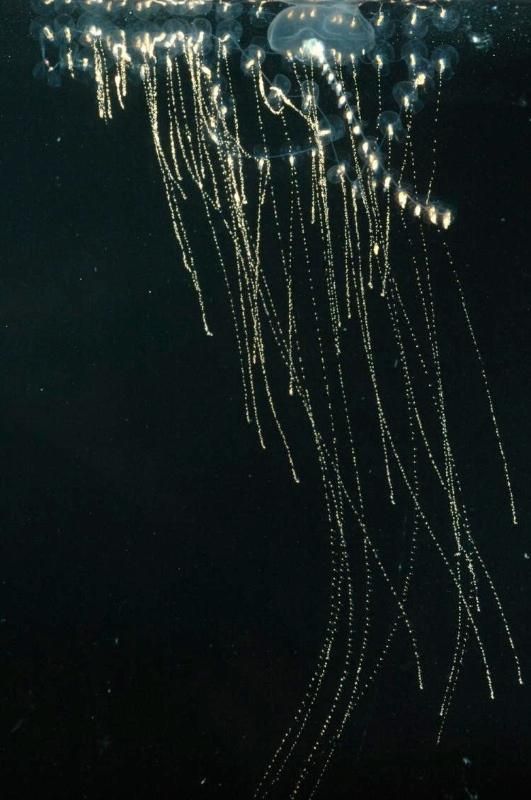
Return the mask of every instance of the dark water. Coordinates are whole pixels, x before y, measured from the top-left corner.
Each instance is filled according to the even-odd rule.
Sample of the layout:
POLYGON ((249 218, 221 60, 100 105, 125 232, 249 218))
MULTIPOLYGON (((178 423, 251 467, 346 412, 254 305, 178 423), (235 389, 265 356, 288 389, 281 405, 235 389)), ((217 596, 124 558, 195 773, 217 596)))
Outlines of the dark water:
MULTIPOLYGON (((0 406, 0 765, 2 798, 248 798, 293 708, 320 642, 326 586, 322 510, 310 487, 291 485, 280 446, 263 453, 242 415, 239 371, 219 275, 206 282, 205 292, 216 336, 204 337, 192 290, 179 264, 140 97, 108 127, 97 121, 92 90, 73 83, 54 93, 31 78, 38 51, 29 36, 27 4, 3 1, 1 13, 0 129, 1 133, 0 406)), ((501 3, 495 15, 481 4, 470 25, 494 40, 482 53, 463 38, 462 60, 441 120, 440 192, 459 209, 452 242, 486 361, 514 481, 521 525, 509 527, 501 493, 491 494, 496 475, 481 426, 477 429, 476 500, 491 521, 485 547, 521 652, 525 679, 531 672, 529 637, 531 526, 530 414, 531 374, 530 158, 531 16, 501 3)), ((511 796, 531 777, 530 693, 516 685, 501 638, 492 655, 497 697, 489 702, 478 668, 466 669, 442 745, 435 747, 436 705, 416 692, 402 651, 360 712, 322 792, 325 798, 477 798, 511 796)))

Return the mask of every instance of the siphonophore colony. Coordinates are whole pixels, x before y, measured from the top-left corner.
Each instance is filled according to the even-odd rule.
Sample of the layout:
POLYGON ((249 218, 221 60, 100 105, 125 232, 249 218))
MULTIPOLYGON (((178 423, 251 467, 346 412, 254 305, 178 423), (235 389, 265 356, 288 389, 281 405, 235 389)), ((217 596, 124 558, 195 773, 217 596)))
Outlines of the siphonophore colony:
POLYGON ((509 468, 485 367, 450 244, 455 211, 437 192, 440 121, 458 63, 459 6, 447 3, 363 3, 356 0, 293 0, 289 2, 212 2, 205 0, 35 0, 32 30, 41 50, 35 74, 54 88, 71 79, 84 79, 95 91, 96 111, 105 123, 126 110, 130 93, 142 93, 180 263, 187 272, 206 334, 216 333, 216 307, 209 307, 202 287, 213 269, 220 270, 233 328, 234 352, 240 363, 242 412, 263 448, 283 448, 288 473, 296 484, 314 481, 311 491, 320 494, 330 561, 321 568, 329 592, 320 648, 308 666, 307 682, 293 702, 291 722, 280 734, 257 781, 255 797, 313 797, 320 791, 350 721, 383 672, 392 675, 394 649, 409 653, 411 694, 429 685, 437 688, 434 730, 443 735, 466 663, 477 673, 478 690, 494 698, 493 646, 503 639, 517 682, 523 682, 517 652, 491 567, 480 552, 482 519, 474 499, 474 483, 465 477, 460 462, 474 443, 464 441, 459 399, 466 387, 455 385, 453 349, 443 321, 451 316, 459 330, 458 349, 468 354, 467 376, 480 389, 477 413, 485 416, 492 453, 508 501, 503 526, 518 521, 509 468), (448 633, 445 647, 425 639, 439 623, 448 633))

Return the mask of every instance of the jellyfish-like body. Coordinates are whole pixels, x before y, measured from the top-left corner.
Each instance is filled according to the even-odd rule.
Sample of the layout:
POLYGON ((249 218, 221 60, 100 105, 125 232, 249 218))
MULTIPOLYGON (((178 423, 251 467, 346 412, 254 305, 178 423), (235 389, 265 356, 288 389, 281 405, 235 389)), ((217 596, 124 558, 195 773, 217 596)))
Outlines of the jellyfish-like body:
POLYGON ((341 61, 360 57, 373 49, 375 41, 375 32, 373 27, 360 11, 357 3, 341 2, 332 2, 310 3, 291 4, 275 16, 268 28, 268 41, 272 51, 287 57, 293 57, 308 61, 313 58, 332 57, 341 61))
POLYGON ((376 9, 344 0, 274 4, 206 2, 202 0, 34 0, 41 17, 33 26, 43 54, 36 73, 55 87, 63 76, 88 76, 95 87, 98 113, 108 123, 119 108, 125 109, 132 84, 140 84, 179 254, 197 297, 205 332, 216 331, 202 291, 202 273, 215 262, 223 274, 241 372, 244 414, 263 447, 281 445, 294 481, 305 481, 305 457, 293 442, 292 421, 295 408, 313 449, 329 542, 329 609, 313 671, 257 787, 255 797, 313 797, 329 767, 349 721, 380 672, 395 639, 403 635, 412 656, 412 682, 424 686, 423 648, 416 631, 424 612, 440 606, 416 564, 420 547, 432 553, 433 569, 453 595, 453 635, 440 691, 440 731, 445 725, 464 661, 472 651, 481 666, 488 693, 493 696, 494 682, 479 613, 480 599, 487 595, 513 657, 517 678, 522 679, 513 639, 493 578, 480 552, 460 471, 445 373, 445 343, 440 329, 434 264, 448 279, 476 370, 508 494, 510 517, 517 521, 509 470, 487 377, 446 234, 454 219, 451 207, 434 197, 437 169, 438 124, 445 85, 456 67, 457 51, 438 37, 452 32, 459 18, 453 6, 378 5, 376 9), (194 226, 201 206, 205 236, 194 237, 188 209, 192 197, 194 226), (408 521, 397 565, 395 541, 404 519, 408 521), (425 106, 432 109, 427 122, 417 113, 425 106))

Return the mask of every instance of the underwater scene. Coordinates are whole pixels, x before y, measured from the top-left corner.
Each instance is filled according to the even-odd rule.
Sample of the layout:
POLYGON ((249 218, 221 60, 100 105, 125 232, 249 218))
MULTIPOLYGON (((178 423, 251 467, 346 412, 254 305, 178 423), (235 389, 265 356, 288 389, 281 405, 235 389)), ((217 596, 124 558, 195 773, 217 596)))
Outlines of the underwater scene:
POLYGON ((531 269, 530 265, 531 3, 502 1, 192 0, 6 0, 3 13, 3 232, 0 314, 2 337, 2 565, 0 603, 3 786, 5 797, 104 798, 478 798, 507 796, 531 781, 529 720, 531 519, 531 269))

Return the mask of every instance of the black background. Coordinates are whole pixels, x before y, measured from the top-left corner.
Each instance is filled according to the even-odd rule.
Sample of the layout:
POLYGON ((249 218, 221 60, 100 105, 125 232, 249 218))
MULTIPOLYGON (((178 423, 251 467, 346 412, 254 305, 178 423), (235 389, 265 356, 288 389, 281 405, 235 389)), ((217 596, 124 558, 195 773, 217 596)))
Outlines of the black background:
MULTIPOLYGON (((172 236, 140 96, 108 128, 97 120, 93 92, 73 83, 54 93, 31 78, 38 50, 27 34, 29 17, 23 3, 2 3, 0 102, 1 161, 0 276, 0 750, 2 797, 52 796, 56 798, 250 797, 262 768, 291 713, 319 643, 326 584, 322 511, 309 486, 293 487, 279 444, 263 453, 243 418, 239 373, 219 275, 204 282, 215 337, 205 338, 192 290, 180 264, 172 236)), ((514 479, 522 524, 513 530, 486 490, 481 498, 482 466, 478 465, 478 496, 498 525, 491 532, 496 574, 528 676, 531 660, 528 636, 531 504, 529 454, 531 435, 529 407, 531 370, 530 161, 529 62, 505 32, 499 49, 464 59, 442 118, 439 191, 458 207, 454 249, 487 365, 514 479)), ((490 702, 480 680, 467 674, 442 745, 435 747, 435 719, 411 681, 389 688, 389 672, 354 727, 323 791, 323 797, 497 797, 511 793, 530 777, 529 690, 515 687, 507 658, 502 656, 496 701, 490 702)))

